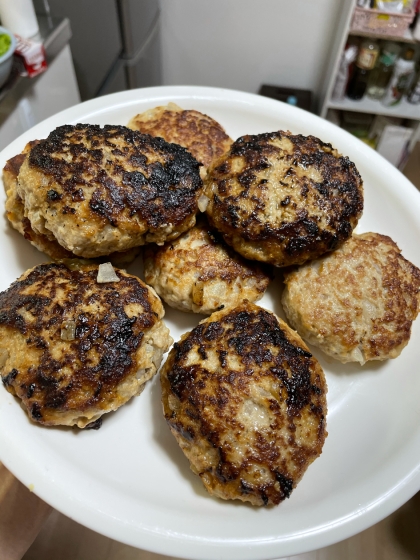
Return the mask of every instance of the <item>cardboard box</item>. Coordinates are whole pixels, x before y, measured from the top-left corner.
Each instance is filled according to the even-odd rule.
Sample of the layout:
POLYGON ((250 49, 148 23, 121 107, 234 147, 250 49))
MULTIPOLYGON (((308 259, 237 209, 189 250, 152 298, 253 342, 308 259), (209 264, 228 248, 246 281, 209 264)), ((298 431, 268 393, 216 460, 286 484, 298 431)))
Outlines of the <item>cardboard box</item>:
POLYGON ((420 190, 420 141, 415 146, 408 158, 402 173, 420 190))
POLYGON ((414 131, 410 128, 392 125, 388 125, 384 127, 377 146, 377 151, 382 155, 390 162, 397 167, 399 166, 402 160, 408 143, 414 131))

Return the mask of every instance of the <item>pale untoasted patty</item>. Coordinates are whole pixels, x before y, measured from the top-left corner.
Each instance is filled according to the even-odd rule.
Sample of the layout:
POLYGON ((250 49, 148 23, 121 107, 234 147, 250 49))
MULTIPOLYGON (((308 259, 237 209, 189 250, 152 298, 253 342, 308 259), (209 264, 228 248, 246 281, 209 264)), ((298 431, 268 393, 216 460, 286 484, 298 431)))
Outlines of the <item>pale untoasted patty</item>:
POLYGON ((249 302, 245 302, 237 307, 216 312, 183 337, 174 347, 161 371, 162 396, 165 417, 173 434, 190 462, 191 469, 199 475, 209 493, 224 499, 237 499, 257 505, 277 504, 289 496, 310 464, 320 455, 326 435, 326 383, 322 369, 298 335, 273 314, 249 302))
POLYGON ((200 172, 203 179, 207 175, 207 170, 213 162, 228 150, 233 141, 226 133, 222 126, 212 118, 196 110, 184 110, 174 103, 170 103, 166 106, 159 106, 137 115, 130 120, 128 127, 150 135, 164 138, 168 142, 173 142, 186 148, 202 165, 200 172))
POLYGON ((205 193, 210 200, 206 210, 210 221, 223 235, 226 242, 245 257, 281 266, 301 264, 336 248, 350 236, 362 213, 363 207, 363 191, 361 178, 354 164, 346 157, 341 156, 333 147, 312 136, 293 135, 289 132, 278 131, 254 136, 245 136, 234 142, 228 154, 219 159, 209 172, 205 187, 205 193))
POLYGON ((162 321, 164 310, 155 292, 135 277, 117 270, 118 282, 97 283, 98 266, 91 265, 73 270, 59 264, 43 264, 29 270, 0 295, 0 370, 3 383, 8 391, 20 398, 31 419, 45 425, 76 425, 82 428, 100 418, 103 414, 117 409, 132 397, 140 394, 146 381, 156 373, 164 353, 172 342, 167 328, 162 321))
POLYGON ((375 233, 367 233, 360 235, 354 235, 336 251, 285 275, 285 288, 282 298, 283 307, 290 323, 306 341, 319 347, 327 354, 343 362, 358 362, 362 364, 369 360, 383 360, 397 357, 409 341, 412 323, 418 314, 420 305, 420 270, 404 258, 395 242, 389 237, 375 233))
MULTIPOLYGON (((27 240, 40 251, 44 253, 54 260, 59 261, 67 259, 74 259, 78 257, 60 245, 50 233, 49 236, 35 232, 31 226, 29 219, 24 215, 24 205, 17 191, 17 182, 20 169, 31 148, 40 142, 38 141, 33 141, 28 143, 23 152, 7 161, 3 171, 3 183, 6 195, 6 216, 10 224, 27 240)), ((141 251, 140 247, 135 247, 123 252, 115 252, 106 256, 106 260, 110 261, 116 266, 126 266, 132 262, 141 251)))
POLYGON ((237 305, 245 299, 254 302, 259 300, 264 294, 270 281, 270 272, 257 263, 245 260, 225 244, 221 236, 202 219, 190 230, 171 242, 167 243, 162 247, 148 245, 144 252, 144 270, 146 282, 153 287, 161 298, 171 306, 180 310, 198 313, 209 314, 223 307, 237 305))
POLYGON ((24 204, 24 213, 36 233, 45 235, 76 255, 86 258, 97 257, 139 246, 147 242, 161 243, 174 238, 194 225, 198 199, 202 188, 198 163, 184 148, 121 126, 104 126, 78 124, 59 127, 32 149, 23 163, 18 176, 18 193, 24 204))

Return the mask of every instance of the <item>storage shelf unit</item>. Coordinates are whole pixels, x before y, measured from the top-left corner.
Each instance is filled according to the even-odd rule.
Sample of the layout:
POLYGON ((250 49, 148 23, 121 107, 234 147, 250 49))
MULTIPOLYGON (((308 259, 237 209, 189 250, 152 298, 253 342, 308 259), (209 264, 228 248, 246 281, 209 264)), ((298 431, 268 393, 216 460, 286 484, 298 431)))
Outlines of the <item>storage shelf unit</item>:
POLYGON ((324 86, 321 92, 319 110, 320 116, 326 118, 327 114, 330 109, 343 111, 349 111, 389 116, 413 120, 419 122, 416 128, 410 143, 410 147, 414 146, 415 142, 420 139, 420 109, 420 105, 411 104, 404 99, 397 105, 390 107, 386 107, 379 101, 372 100, 366 97, 359 101, 354 101, 346 98, 339 100, 331 98, 334 87, 340 63, 342 53, 346 44, 348 36, 352 35, 364 37, 371 37, 377 39, 385 39, 398 42, 411 43, 417 43, 413 38, 412 33, 408 30, 402 37, 387 36, 373 32, 369 33, 350 30, 353 13, 357 0, 343 0, 342 5, 341 16, 339 21, 336 35, 326 73, 323 82, 324 86))
POLYGON ((379 40, 393 40, 399 42, 409 43, 414 44, 418 42, 414 38, 412 33, 410 29, 408 29, 403 36, 396 37, 372 32, 354 31, 350 30, 348 34, 352 36, 364 37, 368 37, 373 38, 379 40))
POLYGON ((405 119, 420 120, 420 106, 411 104, 404 99, 396 106, 387 107, 380 102, 366 97, 359 101, 354 101, 347 98, 340 100, 330 100, 328 103, 328 108, 331 109, 367 113, 381 115, 391 116, 405 119))

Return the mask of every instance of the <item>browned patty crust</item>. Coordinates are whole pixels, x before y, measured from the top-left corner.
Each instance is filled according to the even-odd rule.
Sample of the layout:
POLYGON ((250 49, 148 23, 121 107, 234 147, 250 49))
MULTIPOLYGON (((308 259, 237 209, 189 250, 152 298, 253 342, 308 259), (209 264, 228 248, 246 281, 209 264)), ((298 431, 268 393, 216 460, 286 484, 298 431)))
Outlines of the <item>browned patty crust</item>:
POLYGON ((2 381, 8 391, 19 397, 32 420, 47 425, 59 424, 84 426, 104 413, 116 409, 141 391, 145 382, 156 373, 160 360, 170 341, 168 330, 161 321, 164 311, 159 299, 140 279, 117 270, 118 282, 97 284, 98 267, 93 265, 71 270, 63 265, 51 263, 37 266, 27 272, 0 295, 0 351, 2 381))
POLYGON ((326 383, 322 369, 298 335, 273 314, 254 304, 245 302, 238 307, 216 312, 176 343, 161 371, 164 413, 171 430, 191 464, 192 470, 199 475, 208 491, 221 498, 249 501, 254 505, 268 505, 277 504, 289 496, 312 461, 320 455, 326 435, 326 383))
POLYGON ((222 126, 216 121, 207 115, 195 110, 184 110, 174 103, 170 103, 166 106, 161 106, 149 110, 132 118, 128 124, 129 128, 154 136, 159 136, 170 142, 178 144, 188 149, 191 153, 202 165, 201 174, 204 179, 210 165, 228 150, 233 141, 226 133, 222 126))
POLYGON ((59 127, 32 149, 21 167, 18 180, 18 191, 25 205, 25 213, 37 233, 52 234, 63 247, 79 256, 90 258, 128 249, 149 242, 161 242, 174 238, 194 224, 198 198, 202 187, 198 162, 184 148, 121 126, 77 124, 59 127))
POLYGON ((3 182, 6 193, 6 216, 12 226, 23 235, 23 237, 39 250, 43 252, 55 260, 59 259, 74 258, 75 255, 61 246, 55 241, 43 234, 36 233, 32 228, 29 220, 24 214, 24 206, 20 197, 17 192, 17 182, 19 171, 31 148, 40 142, 36 140, 29 143, 25 148, 24 152, 13 157, 7 161, 3 170, 3 182))
MULTIPOLYGON (((75 254, 67 250, 63 247, 53 238, 44 234, 35 232, 29 220, 25 215, 23 202, 18 193, 17 186, 19 171, 29 152, 32 147, 39 143, 39 139, 28 143, 22 153, 15 156, 8 160, 3 169, 3 182, 6 195, 6 216, 10 224, 28 241, 40 251, 49 256, 52 260, 59 261, 67 259, 74 259, 78 258, 75 254)), ((126 266, 132 262, 141 251, 140 247, 135 247, 123 252, 114 252, 98 260, 107 260, 112 262, 116 266, 126 266)))
POLYGON ((232 146, 229 153, 221 158, 209 172, 204 193, 210 198, 206 211, 212 224, 222 233, 227 243, 247 258, 269 262, 277 266, 300 264, 336 248, 350 236, 362 213, 363 207, 362 180, 354 164, 346 157, 341 156, 332 146, 312 136, 293 135, 289 132, 280 131, 252 136, 242 136, 232 146))
POLYGON ((390 237, 370 232, 359 235, 355 234, 336 251, 304 265, 285 274, 285 288, 282 295, 282 303, 289 322, 306 341, 319 347, 329 355, 343 362, 358 362, 363 365, 366 361, 396 358, 409 342, 412 324, 420 311, 420 270, 401 255, 400 249, 390 237))
POLYGON ((223 241, 222 236, 208 224, 207 220, 200 218, 195 226, 174 240, 160 247, 150 244, 145 248, 143 257, 145 281, 153 287, 161 298, 172 307, 185 311, 208 314, 227 306, 231 307, 246 299, 255 303, 263 296, 272 278, 271 270, 265 265, 244 259, 223 241))

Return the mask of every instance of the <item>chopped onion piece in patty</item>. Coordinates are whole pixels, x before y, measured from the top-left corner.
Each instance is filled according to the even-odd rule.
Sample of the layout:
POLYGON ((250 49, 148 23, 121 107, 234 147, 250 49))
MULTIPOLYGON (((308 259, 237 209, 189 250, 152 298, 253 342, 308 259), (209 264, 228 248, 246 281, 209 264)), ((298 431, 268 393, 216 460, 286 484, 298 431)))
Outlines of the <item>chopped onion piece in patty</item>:
POLYGON ((107 262, 99 265, 97 278, 97 282, 100 283, 119 282, 120 278, 116 274, 114 269, 111 263, 107 262))
POLYGON ((204 212, 206 209, 210 200, 207 196, 203 195, 201 195, 198 199, 198 207, 201 212, 204 212))
POLYGON ((75 321, 70 320, 63 323, 63 325, 61 329, 61 338, 62 340, 71 341, 75 339, 75 333, 76 325, 75 321))

